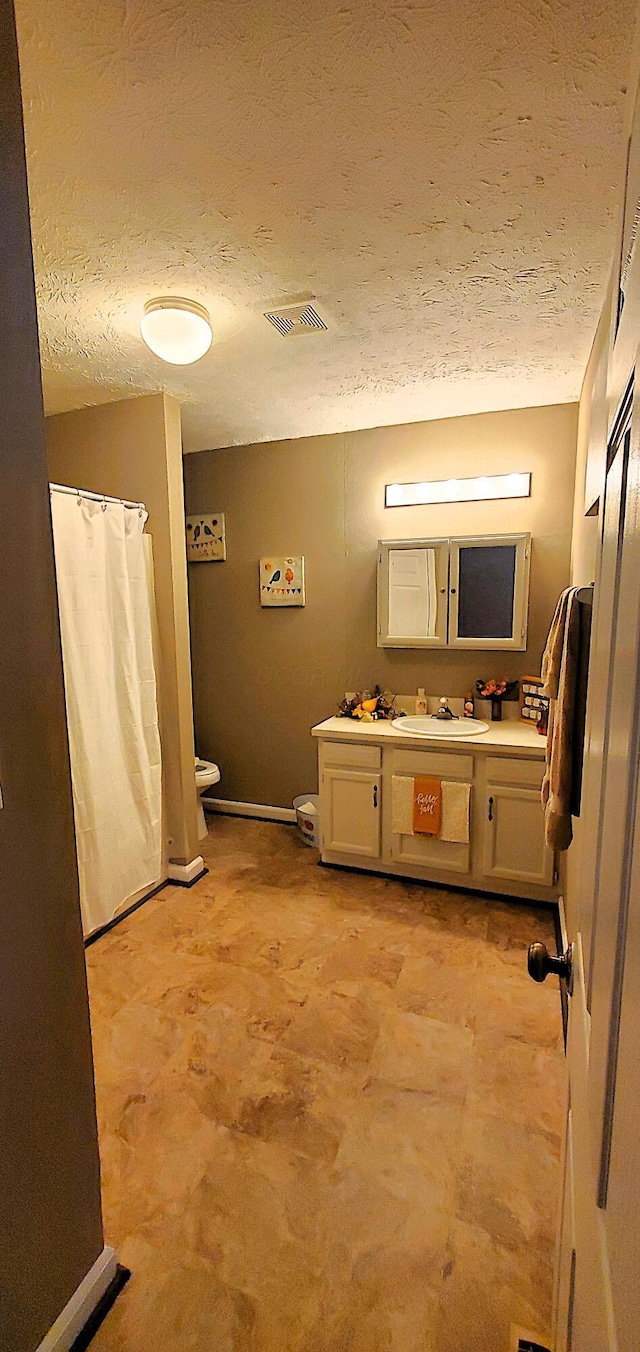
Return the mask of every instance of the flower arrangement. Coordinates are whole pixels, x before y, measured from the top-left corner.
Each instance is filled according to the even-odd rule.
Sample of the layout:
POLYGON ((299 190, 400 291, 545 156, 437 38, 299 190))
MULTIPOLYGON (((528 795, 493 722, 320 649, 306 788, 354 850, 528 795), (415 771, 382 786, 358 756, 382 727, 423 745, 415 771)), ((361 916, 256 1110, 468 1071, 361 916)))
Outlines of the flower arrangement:
POLYGON ((378 720, 388 720, 402 716, 394 708, 395 697, 385 692, 377 684, 372 691, 359 692, 350 697, 345 696, 338 709, 338 716, 355 719, 366 723, 378 720))
POLYGON ((479 679, 476 682, 476 689, 480 698, 492 700, 492 721, 499 721, 502 717, 502 701, 517 691, 518 685, 518 680, 509 681, 505 679, 497 680, 493 678, 487 681, 479 679))

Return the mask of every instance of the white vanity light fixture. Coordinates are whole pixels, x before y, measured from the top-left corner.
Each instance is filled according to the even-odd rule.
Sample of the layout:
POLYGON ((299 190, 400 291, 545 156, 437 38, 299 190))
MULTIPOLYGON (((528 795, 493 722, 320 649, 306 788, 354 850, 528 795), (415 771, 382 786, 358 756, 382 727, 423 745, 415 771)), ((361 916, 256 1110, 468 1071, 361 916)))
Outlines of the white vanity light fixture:
POLYGON ((385 507, 392 507, 529 497, 531 492, 531 473, 513 473, 512 474, 400 484, 386 484, 385 489, 385 507))
POLYGON ((203 357, 211 345, 213 335, 208 311, 200 303, 179 297, 163 297, 146 301, 140 327, 143 340, 152 352, 167 363, 178 365, 192 364, 203 357))

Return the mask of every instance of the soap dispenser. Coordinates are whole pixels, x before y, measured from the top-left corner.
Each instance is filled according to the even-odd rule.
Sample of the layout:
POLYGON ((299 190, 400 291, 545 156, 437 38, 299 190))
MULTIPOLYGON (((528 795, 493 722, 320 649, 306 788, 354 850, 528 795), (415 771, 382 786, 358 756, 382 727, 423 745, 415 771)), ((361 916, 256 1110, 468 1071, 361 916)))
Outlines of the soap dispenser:
POLYGON ((424 688, 420 687, 418 689, 415 708, 417 716, 426 716, 427 712, 427 701, 424 688))

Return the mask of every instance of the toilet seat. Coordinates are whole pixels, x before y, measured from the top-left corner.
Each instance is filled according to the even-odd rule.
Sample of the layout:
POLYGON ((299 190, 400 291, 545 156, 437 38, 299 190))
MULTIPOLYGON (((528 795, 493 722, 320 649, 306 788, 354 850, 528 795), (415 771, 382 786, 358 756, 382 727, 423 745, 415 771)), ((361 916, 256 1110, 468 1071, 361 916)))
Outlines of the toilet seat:
POLYGON ((195 758, 195 771, 196 785, 199 791, 219 782, 221 775, 219 767, 216 763, 206 761, 200 758, 195 758))

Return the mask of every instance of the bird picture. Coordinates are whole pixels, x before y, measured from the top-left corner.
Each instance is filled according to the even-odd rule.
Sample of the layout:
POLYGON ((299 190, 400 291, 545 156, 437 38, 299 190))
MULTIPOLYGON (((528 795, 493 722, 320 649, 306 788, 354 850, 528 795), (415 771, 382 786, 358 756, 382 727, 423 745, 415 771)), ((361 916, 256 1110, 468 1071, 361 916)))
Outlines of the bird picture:
POLYGON ((260 584, 260 602, 263 607, 286 606, 305 606, 305 561, 303 556, 277 558, 271 557, 260 560, 259 572, 260 584))
POLYGON ((216 513, 214 514, 200 514, 187 517, 186 527, 187 531, 187 557, 189 561, 226 561, 226 542, 224 514, 216 513))

